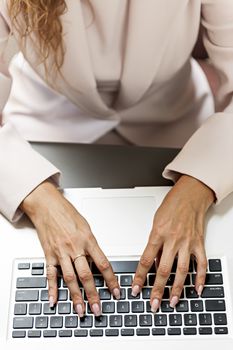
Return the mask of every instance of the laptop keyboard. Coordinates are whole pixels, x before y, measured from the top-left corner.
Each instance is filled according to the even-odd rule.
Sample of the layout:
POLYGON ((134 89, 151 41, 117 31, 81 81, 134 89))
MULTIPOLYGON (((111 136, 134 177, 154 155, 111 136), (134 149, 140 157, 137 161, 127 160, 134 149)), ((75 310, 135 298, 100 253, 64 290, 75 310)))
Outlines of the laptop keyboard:
POLYGON ((117 276, 121 289, 121 297, 119 301, 112 296, 107 288, 104 280, 94 264, 91 267, 97 289, 99 293, 102 306, 102 314, 99 318, 93 315, 88 304, 84 289, 80 286, 86 306, 86 312, 84 317, 80 319, 74 310, 68 289, 61 275, 58 279, 59 292, 57 305, 52 308, 49 307, 45 262, 33 259, 19 259, 15 261, 13 284, 14 299, 10 319, 10 337, 15 338, 26 338, 87 337, 122 337, 143 336, 148 337, 193 336, 202 335, 219 337, 228 334, 227 306, 224 293, 222 263, 220 259, 209 259, 205 285, 201 298, 197 294, 194 287, 196 275, 196 266, 194 261, 190 261, 189 272, 186 279, 184 288, 179 302, 174 309, 169 306, 169 297, 171 288, 174 281, 177 261, 175 261, 167 283, 159 310, 154 315, 151 311, 149 299, 156 273, 154 266, 149 272, 141 293, 136 297, 131 296, 131 286, 138 261, 110 261, 117 276))

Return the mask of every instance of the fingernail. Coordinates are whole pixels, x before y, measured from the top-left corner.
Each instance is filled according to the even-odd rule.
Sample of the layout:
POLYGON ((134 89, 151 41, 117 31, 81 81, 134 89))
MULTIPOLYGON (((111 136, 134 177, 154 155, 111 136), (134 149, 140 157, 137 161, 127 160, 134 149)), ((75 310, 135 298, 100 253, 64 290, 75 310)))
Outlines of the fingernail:
POLYGON ((154 314, 156 312, 159 307, 159 300, 158 299, 154 299, 151 306, 151 310, 154 314))
POLYGON ((199 297, 201 296, 204 286, 202 285, 201 284, 198 288, 198 289, 197 293, 199 297))
POLYGON ((101 315, 101 313, 99 305, 96 303, 92 305, 92 310, 95 316, 97 317, 101 315))
POLYGON ((133 286, 131 294, 133 297, 136 297, 140 291, 140 287, 138 285, 134 285, 136 286, 133 286))
POLYGON ((170 307, 173 308, 175 307, 179 300, 180 299, 176 296, 173 296, 170 302, 170 307))
POLYGON ((77 304, 75 308, 76 311, 80 318, 82 318, 84 316, 83 311, 82 305, 81 304, 77 304))
POLYGON ((55 297, 51 296, 49 298, 49 305, 51 309, 54 305, 54 298, 55 297))
POLYGON ((120 290, 118 288, 114 288, 113 290, 113 294, 116 299, 119 300, 120 298, 120 290))

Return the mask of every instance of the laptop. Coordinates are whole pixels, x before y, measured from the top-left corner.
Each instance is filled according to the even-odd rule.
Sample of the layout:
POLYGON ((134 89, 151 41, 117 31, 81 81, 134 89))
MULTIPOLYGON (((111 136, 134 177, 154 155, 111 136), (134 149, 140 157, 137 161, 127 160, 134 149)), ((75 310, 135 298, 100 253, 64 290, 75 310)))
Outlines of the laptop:
POLYGON ((233 223, 233 195, 228 196, 219 206, 214 207, 209 211, 206 226, 206 248, 208 260, 207 280, 202 296, 198 298, 192 285, 196 275, 195 263, 191 261, 188 275, 181 300, 175 310, 169 307, 169 294, 174 277, 175 267, 169 277, 161 306, 156 315, 150 312, 149 297, 155 276, 156 270, 150 269, 143 289, 138 298, 131 298, 130 287, 138 261, 147 241, 155 211, 170 188, 166 187, 140 187, 128 189, 103 189, 99 188, 67 189, 64 194, 87 219, 101 247, 110 260, 121 285, 121 300, 117 301, 110 295, 102 278, 95 266, 91 266, 98 291, 101 296, 102 312, 101 318, 95 319, 87 305, 85 318, 81 321, 73 309, 68 290, 61 275, 59 279, 59 300, 55 308, 49 309, 48 304, 47 283, 45 273, 45 262, 42 249, 34 229, 27 219, 23 220, 14 227, 4 218, 0 216, 1 276, 0 303, 0 343, 2 349, 65 349, 110 349, 128 348, 141 349, 144 345, 148 349, 160 348, 165 349, 194 349, 206 347, 232 349, 233 345, 233 280, 232 276, 233 264, 233 237, 232 233, 233 223))

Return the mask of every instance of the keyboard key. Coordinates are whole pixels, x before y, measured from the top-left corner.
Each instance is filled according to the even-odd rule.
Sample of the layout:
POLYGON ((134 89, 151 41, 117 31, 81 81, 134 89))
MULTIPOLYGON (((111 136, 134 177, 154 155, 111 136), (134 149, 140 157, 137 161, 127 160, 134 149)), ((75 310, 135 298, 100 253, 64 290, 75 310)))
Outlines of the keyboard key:
POLYGON ((102 288, 100 289, 99 290, 99 296, 101 300, 109 300, 111 299, 111 295, 110 291, 106 288, 102 288))
POLYGON ((111 315, 110 318, 110 327, 122 327, 122 316, 120 315, 111 315))
POLYGON ((168 328, 167 333, 168 331, 168 335, 181 335, 181 329, 179 328, 168 328))
POLYGON ((155 326, 166 326, 167 324, 167 315, 157 314, 155 314, 154 317, 154 322, 155 326))
POLYGON ((132 301, 131 306, 133 314, 134 313, 143 313, 144 311, 144 302, 142 301, 132 301))
POLYGON ((34 269, 31 271, 31 275, 35 276, 39 276, 44 274, 44 270, 42 269, 36 269, 38 270, 34 269))
POLYGON ((96 287, 103 287, 104 285, 104 280, 102 276, 100 275, 101 276, 94 275, 93 278, 94 278, 94 282, 96 287))
POLYGON ((179 314, 169 314, 169 325, 172 326, 181 326, 182 324, 182 316, 179 314))
POLYGON ((58 314, 70 314, 71 312, 71 303, 58 303, 58 314))
POLYGON ((145 299, 150 299, 151 292, 152 288, 142 288, 142 298, 145 299))
POLYGON ((151 309, 150 301, 146 301, 146 312, 149 312, 147 313, 152 312, 151 309))
POLYGON ((71 337, 72 335, 72 330, 59 330, 59 337, 71 337))
POLYGON ((54 314, 56 313, 56 306, 52 307, 50 307, 49 303, 44 303, 43 308, 43 312, 45 315, 54 314))
POLYGON ((45 277, 19 277, 18 279, 17 277, 16 286, 18 288, 45 288, 47 284, 47 281, 45 277))
POLYGON ((199 314, 199 324, 202 325, 212 325, 212 318, 211 314, 207 313, 201 313, 203 314, 199 314))
POLYGON ((16 291, 15 297, 15 301, 38 301, 39 297, 39 291, 37 290, 18 290, 20 291, 16 291))
POLYGON ((223 300, 207 300, 205 301, 206 311, 225 311, 225 301, 223 300))
POLYGON ((120 286, 131 286, 133 281, 133 276, 131 275, 121 275, 120 278, 120 286))
POLYGON ((30 303, 29 306, 29 314, 32 315, 40 315, 42 310, 42 304, 40 303, 30 303))
POLYGON ((134 336, 134 329, 121 329, 121 335, 124 336, 134 336))
POLYGON ((139 315, 139 323, 140 327, 147 327, 152 326, 152 315, 142 314, 144 315, 139 315))
POLYGON ((197 318, 196 314, 185 314, 184 317, 184 324, 187 326, 196 326, 197 324, 197 318))
POLYGON ((149 336, 150 334, 150 329, 146 328, 142 329, 138 328, 137 330, 136 328, 136 332, 137 336, 149 336))
POLYGON ((128 299, 139 299, 140 297, 140 293, 138 293, 138 295, 136 297, 132 296, 132 288, 128 288, 127 295, 128 295, 128 299))
POLYGON ((28 333, 28 338, 40 338, 41 336, 41 331, 39 330, 29 330, 28 333))
POLYGON ((170 306, 170 302, 168 301, 162 301, 161 304, 161 311, 164 312, 174 312, 174 308, 171 308, 170 306))
POLYGON ((44 263, 32 263, 32 269, 44 269, 44 263))
POLYGON ((114 313, 115 311, 115 303, 113 302, 102 302, 102 312, 105 313, 114 313))
POLYGON ((137 316, 135 315, 125 315, 124 318, 124 323, 125 327, 136 327, 137 325, 137 316))
POLYGON ((156 336, 160 336, 165 335, 165 328, 153 328, 152 331, 152 335, 156 336))
POLYGON ((57 335, 57 331, 55 330, 44 330, 43 333, 43 337, 48 338, 56 337, 57 335))
POLYGON ((209 259, 209 271, 214 272, 218 272, 222 271, 221 260, 219 259, 209 259))
POLYGON ((15 317, 13 320, 13 328, 16 329, 26 329, 33 328, 33 317, 15 317))
POLYGON ((44 316, 40 317, 36 317, 35 320, 35 328, 48 328, 48 317, 46 316, 42 317, 44 316))
POLYGON ((175 278, 175 274, 170 274, 170 275, 166 283, 166 286, 172 286, 174 282, 175 278))
POLYGON ((90 332, 90 336, 93 337, 99 337, 103 336, 103 330, 101 329, 91 329, 90 332))
POLYGON ((194 312, 202 312, 203 310, 203 301, 201 300, 191 300, 191 311, 194 312))
POLYGON ((227 318, 225 313, 217 313, 216 315, 216 313, 212 316, 214 316, 214 324, 217 325, 227 325, 227 318))
POLYGON ((149 286, 153 286, 155 281, 155 276, 157 275, 154 274, 152 274, 148 276, 148 282, 149 286))
POLYGON ((79 330, 74 330, 74 336, 77 337, 87 337, 88 333, 88 331, 84 329, 81 330, 77 329, 79 330))
POLYGON ((200 327, 199 330, 199 334, 202 335, 207 335, 212 334, 212 328, 210 327, 200 327))
POLYGON ((187 298, 198 298, 198 295, 194 287, 185 287, 186 297, 187 298))
POLYGON ((48 290, 42 290, 41 292, 41 296, 40 300, 43 301, 48 301, 48 290))
POLYGON ((111 263, 113 270, 116 273, 135 273, 137 268, 138 262, 139 261, 113 261, 109 262, 111 263))
POLYGON ((58 301, 66 301, 68 298, 68 291, 65 289, 59 289, 58 292, 58 301))
POLYGON ((196 335, 197 333, 197 329, 193 327, 191 327, 185 328, 187 327, 183 328, 183 334, 186 335, 196 335))
POLYGON ((117 329, 106 329, 105 331, 105 335, 108 336, 118 336, 119 334, 119 330, 117 329))
POLYGON ((107 327, 108 323, 107 325, 107 316, 104 316, 102 315, 98 317, 95 317, 95 327, 98 328, 103 328, 107 327))
POLYGON ((16 305, 15 303, 14 310, 14 315, 26 315, 27 311, 27 304, 25 303, 17 303, 16 305))
POLYGON ((220 298, 224 297, 224 291, 223 287, 204 287, 202 294, 202 298, 220 298))
MULTIPOLYGON (((120 288, 120 300, 122 300, 126 299, 126 289, 124 288, 120 288)), ((115 297, 114 298, 116 301, 115 297)))
POLYGON ((78 323, 78 319, 77 316, 66 316, 65 319, 65 328, 77 328, 78 323))
POLYGON ((165 287, 164 289, 164 293, 163 294, 162 299, 169 299, 169 295, 170 297, 169 293, 170 294, 169 292, 169 288, 165 287))
POLYGON ((216 327, 214 328, 215 334, 228 334, 228 328, 226 327, 216 327))
POLYGON ((25 270, 30 269, 30 263, 19 263, 18 265, 18 269, 21 270, 25 270))
POLYGON ((25 338, 26 336, 26 331, 22 330, 20 331, 13 331, 12 333, 12 337, 15 338, 25 338))
POLYGON ((80 327, 83 328, 91 328, 93 325, 93 317, 91 316, 85 316, 81 318, 80 321, 80 327))
MULTIPOLYGON (((205 285, 218 285, 223 284, 223 281, 222 274, 216 274, 210 273, 212 274, 207 273, 206 276, 205 285)), ((192 276, 192 280, 193 284, 195 284, 196 274, 193 274, 192 276)))
POLYGON ((179 301, 177 305, 176 306, 176 311, 179 312, 188 312, 189 310, 188 301, 179 301))
POLYGON ((128 313, 129 311, 129 302, 127 301, 121 301, 117 302, 117 312, 120 313, 128 313))
POLYGON ((63 324, 63 317, 61 316, 51 316, 50 321, 50 328, 62 328, 63 324))

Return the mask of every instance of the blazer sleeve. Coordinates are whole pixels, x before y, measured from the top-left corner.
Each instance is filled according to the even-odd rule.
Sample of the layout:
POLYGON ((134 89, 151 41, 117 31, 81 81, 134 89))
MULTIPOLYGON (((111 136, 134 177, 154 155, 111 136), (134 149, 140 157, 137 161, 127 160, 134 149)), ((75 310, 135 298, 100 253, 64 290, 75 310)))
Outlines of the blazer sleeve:
POLYGON ((176 182, 183 173, 194 177, 201 181, 211 188, 215 193, 218 203, 229 194, 233 191, 233 0, 204 0, 202 3, 202 22, 204 29, 204 44, 209 56, 211 62, 218 72, 220 81, 220 87, 217 93, 216 104, 219 107, 215 114, 209 117, 205 123, 195 132, 176 157, 171 163, 167 165, 163 172, 163 176, 176 182))
POLYGON ((39 154, 33 150, 29 143, 24 140, 11 124, 6 124, 2 127, 1 118, 2 111, 9 95, 11 84, 11 80, 8 71, 8 60, 5 54, 7 44, 9 36, 9 27, 0 12, 0 213, 4 215, 10 221, 17 221, 23 214, 18 207, 25 197, 42 182, 49 178, 58 186, 59 180, 59 170, 39 154))

